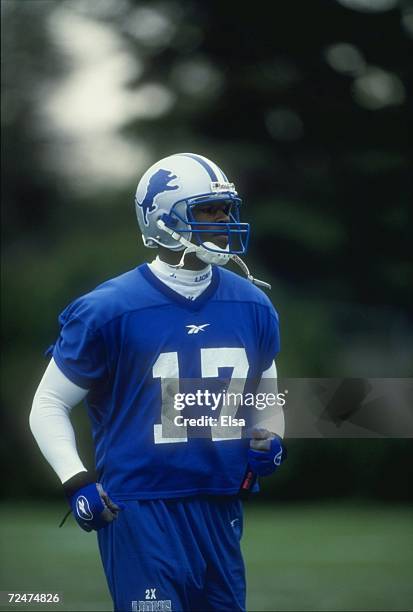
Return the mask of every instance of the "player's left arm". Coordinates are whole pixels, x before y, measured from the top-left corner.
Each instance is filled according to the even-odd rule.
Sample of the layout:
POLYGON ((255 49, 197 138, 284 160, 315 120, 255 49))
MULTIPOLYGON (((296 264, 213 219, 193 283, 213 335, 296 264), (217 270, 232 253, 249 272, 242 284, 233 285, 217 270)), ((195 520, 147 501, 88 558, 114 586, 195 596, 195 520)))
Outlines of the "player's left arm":
POLYGON ((275 360, 268 369, 264 371, 257 389, 257 397, 262 398, 272 398, 265 407, 255 411, 256 420, 251 433, 250 447, 248 451, 248 460, 249 466, 254 473, 259 476, 265 476, 274 473, 286 458, 287 453, 283 439, 285 431, 285 421, 283 409, 278 397, 277 372, 275 360))
POLYGON ((253 425, 255 429, 265 429, 282 439, 285 433, 285 420, 283 408, 285 401, 278 393, 278 389, 277 370, 275 361, 273 361, 268 369, 263 372, 256 391, 256 397, 261 403, 256 402, 256 409, 254 413, 254 420, 253 425))

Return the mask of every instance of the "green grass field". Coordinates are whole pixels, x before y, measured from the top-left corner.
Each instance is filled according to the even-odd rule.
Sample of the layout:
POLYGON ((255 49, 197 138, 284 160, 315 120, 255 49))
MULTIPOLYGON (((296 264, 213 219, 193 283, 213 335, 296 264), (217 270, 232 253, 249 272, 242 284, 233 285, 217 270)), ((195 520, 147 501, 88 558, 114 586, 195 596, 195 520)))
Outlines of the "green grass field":
MULTIPOLYGON (((413 610, 413 511, 406 507, 336 504, 252 505, 246 504, 243 545, 248 581, 248 610, 413 610)), ((0 513, 1 537, 1 591, 62 592, 65 604, 46 606, 47 610, 85 611, 90 610, 108 611, 112 609, 98 554, 95 535, 82 532, 70 518, 62 530, 57 528, 65 505, 25 505, 21 502, 17 505, 4 504, 0 513)), ((18 608, 3 605, 2 610, 18 608)), ((34 610, 43 609, 38 606, 30 606, 34 610)))

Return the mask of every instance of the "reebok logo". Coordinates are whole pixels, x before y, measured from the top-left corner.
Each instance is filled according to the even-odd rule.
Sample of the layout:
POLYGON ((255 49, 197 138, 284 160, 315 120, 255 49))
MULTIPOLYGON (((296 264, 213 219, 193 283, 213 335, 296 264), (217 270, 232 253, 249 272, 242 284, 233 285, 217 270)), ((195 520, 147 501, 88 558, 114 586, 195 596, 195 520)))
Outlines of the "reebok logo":
POLYGON ((282 449, 275 455, 274 459, 274 463, 276 466, 280 466, 282 458, 282 449))
POLYGON ((188 325, 185 327, 189 330, 188 331, 187 333, 190 335, 193 334, 197 334, 202 331, 205 331, 205 328, 211 324, 206 323, 208 324, 197 325, 193 324, 192 325, 188 325))
POLYGON ((89 503, 86 497, 82 495, 77 498, 76 503, 76 507, 77 513, 80 518, 84 520, 92 520, 93 518, 93 514, 90 509, 89 503))

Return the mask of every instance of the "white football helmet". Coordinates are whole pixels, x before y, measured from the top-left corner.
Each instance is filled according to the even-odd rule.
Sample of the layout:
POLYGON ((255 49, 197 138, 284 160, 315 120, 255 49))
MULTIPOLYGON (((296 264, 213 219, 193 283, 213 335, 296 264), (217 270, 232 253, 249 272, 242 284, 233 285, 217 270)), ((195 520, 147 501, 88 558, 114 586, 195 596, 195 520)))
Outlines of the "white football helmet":
POLYGON ((186 254, 194 252, 198 258, 207 263, 225 265, 231 258, 240 265, 251 281, 255 282, 244 262, 238 256, 246 253, 248 246, 250 228, 248 223, 241 223, 239 217, 240 199, 233 183, 229 182, 222 170, 212 161, 200 155, 191 153, 178 153, 165 158, 152 165, 141 178, 136 191, 135 200, 136 213, 145 246, 156 249, 159 245, 174 251, 185 251, 177 267, 183 267, 186 254), (196 206, 214 203, 228 203, 229 222, 199 222, 194 219, 193 211, 196 206), (214 234, 227 236, 227 247, 222 249, 212 242, 203 240, 206 234, 210 236, 214 234))
POLYGON ((226 233, 228 238, 228 248, 225 253, 244 254, 247 249, 249 233, 249 224, 239 222, 239 207, 241 203, 234 186, 217 165, 203 156, 190 153, 173 154, 157 162, 147 170, 138 184, 135 200, 137 217, 145 246, 152 247, 160 245, 175 251, 183 250, 186 246, 175 239, 156 223, 161 219, 169 229, 180 234, 190 243, 193 234, 197 239, 196 243, 210 251, 222 252, 218 246, 203 243, 202 234, 226 233), (206 225, 195 221, 192 212, 193 208, 200 204, 227 201, 230 205, 230 223, 208 223, 209 230, 201 229, 206 225))

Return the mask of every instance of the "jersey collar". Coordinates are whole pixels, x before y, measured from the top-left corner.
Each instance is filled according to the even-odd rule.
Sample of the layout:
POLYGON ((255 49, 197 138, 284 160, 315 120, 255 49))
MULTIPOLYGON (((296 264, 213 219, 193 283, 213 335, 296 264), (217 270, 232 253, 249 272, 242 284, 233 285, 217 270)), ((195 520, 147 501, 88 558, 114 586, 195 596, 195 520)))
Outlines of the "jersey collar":
POLYGON ((154 275, 146 263, 137 268, 144 277, 150 284, 167 297, 171 299, 189 310, 199 310, 215 293, 218 287, 220 280, 219 267, 212 264, 212 277, 209 285, 198 297, 193 300, 187 298, 176 292, 166 285, 154 275))

